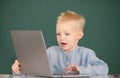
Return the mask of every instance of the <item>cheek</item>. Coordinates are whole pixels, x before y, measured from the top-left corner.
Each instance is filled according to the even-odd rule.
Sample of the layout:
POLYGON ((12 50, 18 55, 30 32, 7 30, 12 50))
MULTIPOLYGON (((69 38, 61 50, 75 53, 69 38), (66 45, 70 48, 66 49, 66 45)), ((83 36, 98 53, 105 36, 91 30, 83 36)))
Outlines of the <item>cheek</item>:
POLYGON ((58 39, 58 37, 56 36, 57 41, 58 39))
POLYGON ((73 37, 69 38, 69 41, 74 42, 75 42, 79 39, 75 36, 71 36, 73 37))
POLYGON ((69 41, 71 42, 75 41, 75 37, 69 37, 68 40, 69 41))
POLYGON ((59 41, 59 39, 60 38, 56 37, 57 41, 59 41))
POLYGON ((78 34, 74 36, 75 41, 76 40, 79 40, 80 35, 78 34))

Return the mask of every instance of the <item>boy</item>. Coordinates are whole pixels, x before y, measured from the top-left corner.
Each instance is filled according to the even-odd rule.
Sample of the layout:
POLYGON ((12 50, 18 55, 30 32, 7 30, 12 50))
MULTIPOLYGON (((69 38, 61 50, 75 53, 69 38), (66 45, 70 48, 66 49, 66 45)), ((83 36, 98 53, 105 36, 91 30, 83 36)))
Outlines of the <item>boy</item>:
MULTIPOLYGON (((67 11, 67 12, 60 13, 62 14, 58 17, 56 24, 56 33, 57 41, 59 45, 60 46, 53 46, 47 49, 48 58, 49 60, 52 71, 54 74, 58 74, 62 73, 67 74, 76 74, 93 75, 104 75, 108 74, 108 67, 106 63, 98 58, 95 54, 93 50, 89 49, 84 47, 78 46, 78 41, 83 38, 84 32, 83 32, 85 21, 84 17, 72 11, 67 11)), ((17 59, 14 64, 12 66, 12 71, 16 74, 20 74, 20 64, 17 59)))

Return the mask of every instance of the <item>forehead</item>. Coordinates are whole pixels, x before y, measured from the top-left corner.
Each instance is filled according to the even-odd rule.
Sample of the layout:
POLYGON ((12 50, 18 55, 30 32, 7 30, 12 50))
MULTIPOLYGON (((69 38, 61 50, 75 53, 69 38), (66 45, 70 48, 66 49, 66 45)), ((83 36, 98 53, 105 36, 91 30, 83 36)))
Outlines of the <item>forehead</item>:
POLYGON ((68 22, 63 22, 57 23, 56 28, 57 29, 79 29, 80 27, 78 22, 74 21, 70 21, 68 22))
POLYGON ((56 32, 63 32, 67 33, 65 32, 69 33, 73 33, 78 32, 79 27, 78 29, 78 23, 74 22, 61 22, 63 23, 58 23, 56 28, 56 32))

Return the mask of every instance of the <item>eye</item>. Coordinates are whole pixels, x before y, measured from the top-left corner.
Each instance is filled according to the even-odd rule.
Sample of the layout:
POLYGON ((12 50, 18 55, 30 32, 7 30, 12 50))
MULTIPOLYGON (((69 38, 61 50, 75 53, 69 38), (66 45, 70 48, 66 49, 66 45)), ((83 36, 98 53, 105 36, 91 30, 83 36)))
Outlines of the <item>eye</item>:
POLYGON ((69 33, 65 33, 66 36, 71 35, 69 33))
POLYGON ((61 34, 57 33, 56 36, 59 36, 61 34))

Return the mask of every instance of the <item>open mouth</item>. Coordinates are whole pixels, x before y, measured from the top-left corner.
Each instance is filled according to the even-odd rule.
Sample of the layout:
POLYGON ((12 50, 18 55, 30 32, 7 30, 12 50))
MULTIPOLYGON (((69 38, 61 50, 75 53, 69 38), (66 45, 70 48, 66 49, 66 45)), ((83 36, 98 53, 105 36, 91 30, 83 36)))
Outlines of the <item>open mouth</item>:
POLYGON ((59 43, 63 46, 67 45, 67 43, 59 43))

